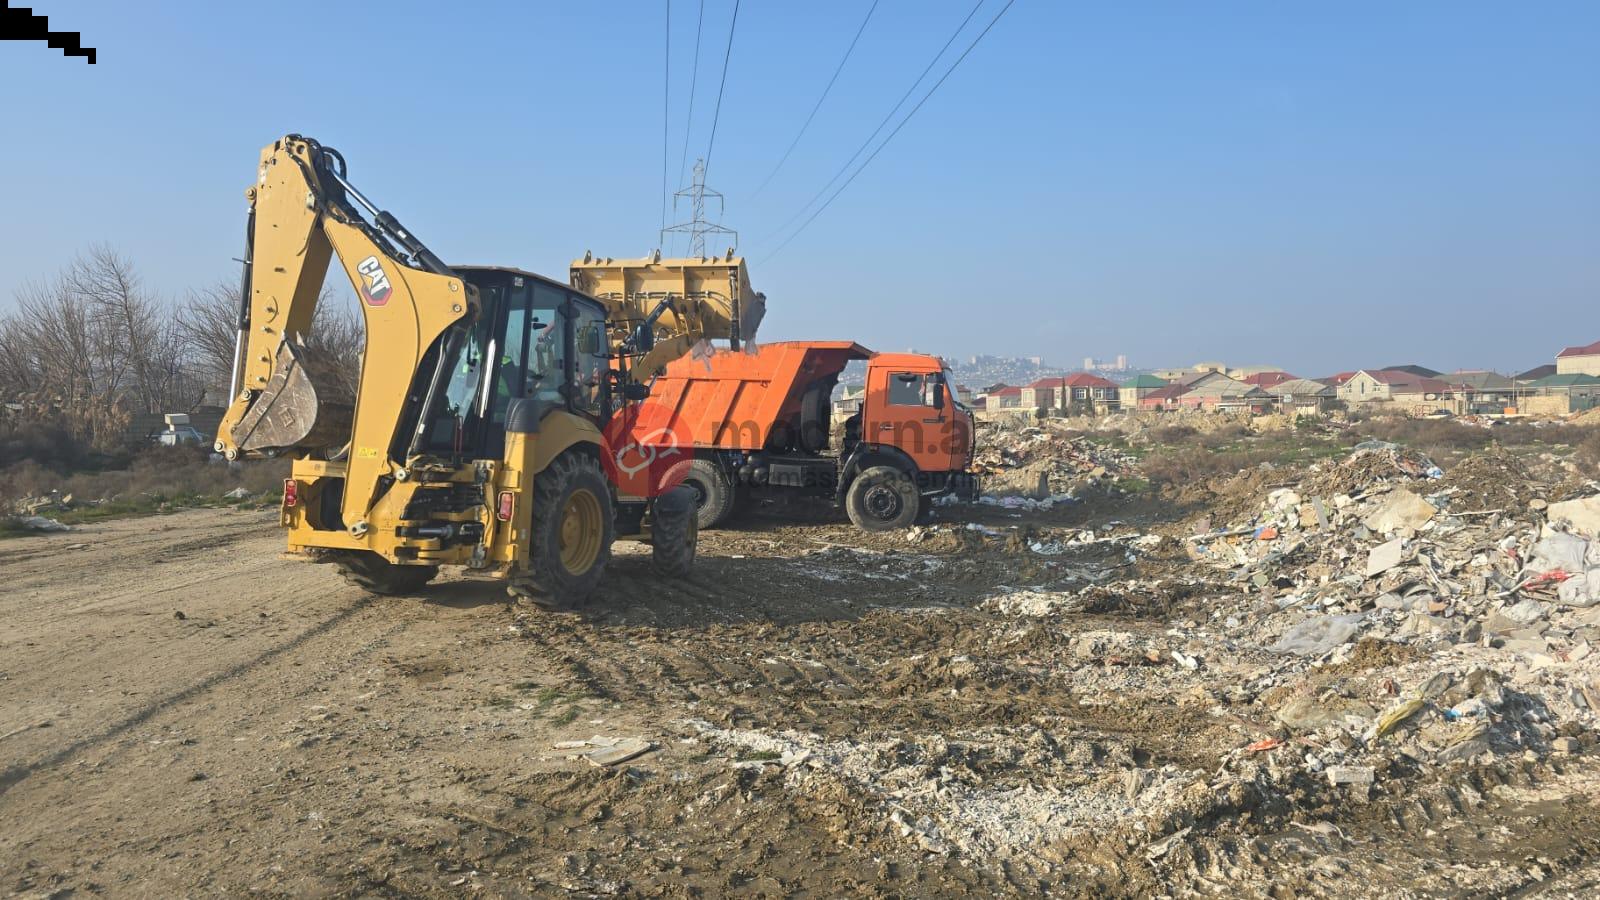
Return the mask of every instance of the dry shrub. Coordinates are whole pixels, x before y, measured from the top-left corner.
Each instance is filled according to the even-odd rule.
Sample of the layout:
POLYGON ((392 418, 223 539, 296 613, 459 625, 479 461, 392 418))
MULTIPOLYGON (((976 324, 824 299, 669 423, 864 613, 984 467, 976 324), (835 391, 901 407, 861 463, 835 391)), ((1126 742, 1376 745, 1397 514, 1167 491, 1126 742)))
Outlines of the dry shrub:
POLYGON ((1200 443, 1207 448, 1218 449, 1251 437, 1253 433, 1247 425, 1241 422, 1230 422, 1204 434, 1200 439, 1200 443))
POLYGON ((192 447, 155 447, 140 454, 124 469, 64 474, 33 462, 24 462, 0 471, 0 496, 11 500, 48 495, 53 492, 72 496, 76 504, 104 501, 155 502, 218 498, 239 486, 254 494, 273 494, 280 490, 289 468, 288 460, 251 461, 233 464, 211 459, 209 453, 192 447))
POLYGON ((1587 435, 1577 446, 1575 457, 1580 464, 1589 468, 1591 474, 1600 469, 1600 428, 1586 429, 1587 435))
POLYGON ((1207 481, 1218 476, 1236 474, 1271 460, 1274 454, 1269 451, 1242 450, 1223 452, 1215 452, 1196 445, 1178 448, 1146 457, 1141 464, 1146 478, 1156 485, 1175 485, 1207 481))
POLYGON ((1488 446, 1496 438, 1489 429, 1448 420, 1384 417, 1365 420, 1346 433, 1356 441, 1367 439, 1384 440, 1426 452, 1436 452, 1444 450, 1473 450, 1488 446))
POLYGON ((1174 445, 1184 443, 1195 437, 1199 433, 1197 429, 1188 425, 1177 424, 1153 427, 1143 434, 1151 442, 1157 444, 1170 444, 1174 445))

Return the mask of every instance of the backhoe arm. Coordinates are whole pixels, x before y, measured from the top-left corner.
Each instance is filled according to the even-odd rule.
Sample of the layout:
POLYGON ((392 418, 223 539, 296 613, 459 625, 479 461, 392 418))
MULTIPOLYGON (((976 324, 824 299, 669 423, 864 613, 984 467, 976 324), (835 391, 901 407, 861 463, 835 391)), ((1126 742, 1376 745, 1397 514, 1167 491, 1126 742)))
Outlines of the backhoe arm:
POLYGON ((446 347, 462 330, 450 328, 476 310, 476 293, 387 213, 376 208, 345 180, 344 162, 337 152, 299 135, 290 135, 263 149, 256 181, 246 192, 250 211, 230 404, 219 429, 215 447, 229 458, 287 454, 333 458, 349 454, 343 509, 346 523, 362 521, 383 476, 399 474, 418 451, 420 435, 445 373, 446 347), (365 325, 359 384, 353 410, 335 408, 320 398, 311 377, 305 339, 313 327, 319 294, 331 260, 336 256, 356 291, 365 325), (357 203, 373 218, 363 218, 357 203))

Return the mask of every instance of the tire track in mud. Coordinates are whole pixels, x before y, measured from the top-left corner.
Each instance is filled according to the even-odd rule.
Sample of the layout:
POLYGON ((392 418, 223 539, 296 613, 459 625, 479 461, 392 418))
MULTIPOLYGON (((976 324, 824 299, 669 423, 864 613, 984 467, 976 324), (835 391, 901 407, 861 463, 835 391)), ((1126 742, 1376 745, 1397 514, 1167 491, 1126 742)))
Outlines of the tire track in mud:
POLYGON ((288 641, 269 648, 263 652, 205 677, 187 687, 154 700, 102 730, 77 739, 34 761, 15 764, 0 773, 0 797, 32 775, 54 768, 85 751, 112 741, 165 712, 186 703, 295 651, 311 640, 333 631, 373 604, 374 596, 358 593, 350 603, 329 617, 302 631, 288 641))

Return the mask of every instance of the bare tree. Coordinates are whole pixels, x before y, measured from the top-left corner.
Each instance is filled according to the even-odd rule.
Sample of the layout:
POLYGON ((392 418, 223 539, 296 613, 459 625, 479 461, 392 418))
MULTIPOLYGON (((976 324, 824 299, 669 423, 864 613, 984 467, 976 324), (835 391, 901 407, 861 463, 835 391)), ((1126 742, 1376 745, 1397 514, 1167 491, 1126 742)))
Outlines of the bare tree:
MULTIPOLYGON (((358 386, 361 354, 364 347, 365 325, 352 305, 349 295, 324 286, 309 333, 300 336, 313 366, 314 382, 325 399, 352 402, 358 386)), ((227 385, 231 379, 234 360, 239 291, 237 285, 223 280, 191 292, 178 317, 192 362, 213 384, 227 385)))

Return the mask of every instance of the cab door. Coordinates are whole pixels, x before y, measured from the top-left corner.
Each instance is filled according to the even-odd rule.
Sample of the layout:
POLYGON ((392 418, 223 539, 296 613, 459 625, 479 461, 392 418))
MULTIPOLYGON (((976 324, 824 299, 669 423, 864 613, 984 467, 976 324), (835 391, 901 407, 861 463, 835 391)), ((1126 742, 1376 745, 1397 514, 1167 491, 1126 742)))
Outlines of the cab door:
POLYGON ((940 372, 915 371, 889 366, 869 366, 868 389, 863 415, 862 441, 896 447, 910 456, 920 471, 947 471, 950 464, 949 432, 951 419, 954 414, 940 372))

